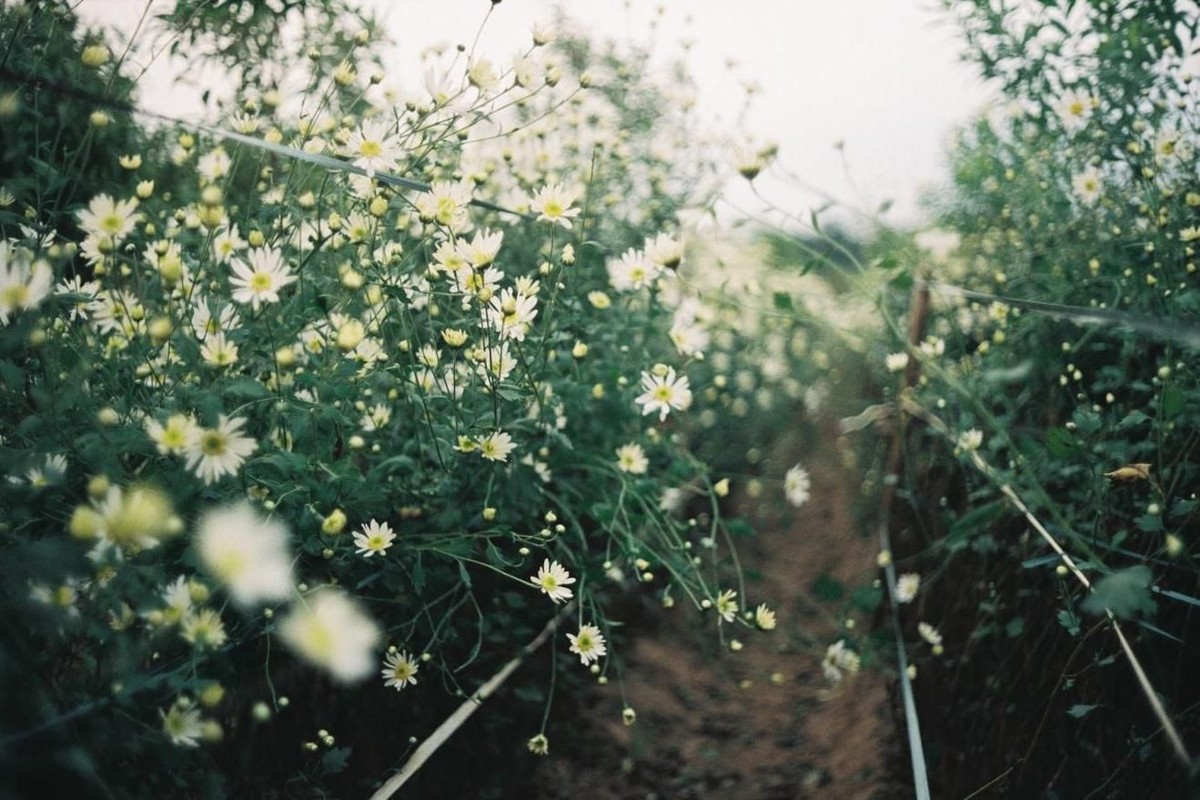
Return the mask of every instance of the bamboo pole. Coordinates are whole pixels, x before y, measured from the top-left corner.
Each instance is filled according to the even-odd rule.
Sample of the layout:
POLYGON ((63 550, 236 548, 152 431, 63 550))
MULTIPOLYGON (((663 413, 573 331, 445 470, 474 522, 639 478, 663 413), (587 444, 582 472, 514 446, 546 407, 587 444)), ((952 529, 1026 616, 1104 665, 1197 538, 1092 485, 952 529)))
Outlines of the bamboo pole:
POLYGON ((424 740, 395 774, 390 778, 371 796, 370 800, 389 800, 466 721, 482 704, 492 694, 497 690, 528 656, 540 648, 575 609, 575 602, 571 601, 550 621, 539 634, 519 651, 517 655, 506 664, 465 701, 424 740))

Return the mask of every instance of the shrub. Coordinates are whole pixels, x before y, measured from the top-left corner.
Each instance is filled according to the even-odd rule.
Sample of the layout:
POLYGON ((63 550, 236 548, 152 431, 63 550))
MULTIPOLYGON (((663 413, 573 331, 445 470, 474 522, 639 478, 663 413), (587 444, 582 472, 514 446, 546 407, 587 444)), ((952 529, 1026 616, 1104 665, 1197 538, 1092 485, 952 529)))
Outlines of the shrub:
MULTIPOLYGON (((746 597, 708 467, 692 453, 678 419, 731 401, 691 383, 717 321, 689 299, 681 212, 710 205, 714 160, 673 87, 653 83, 639 67, 649 57, 539 30, 528 50, 505 66, 454 49, 427 53, 426 93, 401 102, 379 70, 372 24, 337 4, 287 4, 280 22, 256 4, 179 5, 166 16, 189 44, 236 65, 237 94, 218 126, 146 133, 109 105, 112 127, 85 126, 77 103, 104 102, 108 87, 132 88, 99 34, 80 35, 66 3, 5 8, 16 53, 56 54, 48 82, 23 57, 13 62, 23 100, 18 119, 47 169, 14 168, 7 186, 30 228, 5 225, 0 251, 0 371, 2 379, 0 526, 6 703, 3 764, 14 790, 257 795, 360 791, 395 767, 405 747, 385 721, 410 714, 426 731, 562 610, 569 611, 551 646, 604 680, 616 672, 610 597, 637 586, 714 611, 717 625, 748 625, 746 597)), ((522 696, 543 703, 545 733, 552 696, 535 677, 522 696)), ((16 136, 3 139, 5 165, 27 162, 16 136)), ((526 749, 522 738, 491 742, 507 755, 526 749)))

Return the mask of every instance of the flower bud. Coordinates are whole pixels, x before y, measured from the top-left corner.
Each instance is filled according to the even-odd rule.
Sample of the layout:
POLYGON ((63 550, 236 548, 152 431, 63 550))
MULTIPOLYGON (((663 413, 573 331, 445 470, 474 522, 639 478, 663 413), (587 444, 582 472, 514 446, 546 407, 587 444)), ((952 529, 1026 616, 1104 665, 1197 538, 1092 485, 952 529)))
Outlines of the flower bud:
POLYGON ((341 533, 344 529, 347 523, 347 518, 344 512, 340 509, 335 509, 322 521, 322 532, 328 535, 335 535, 341 533))

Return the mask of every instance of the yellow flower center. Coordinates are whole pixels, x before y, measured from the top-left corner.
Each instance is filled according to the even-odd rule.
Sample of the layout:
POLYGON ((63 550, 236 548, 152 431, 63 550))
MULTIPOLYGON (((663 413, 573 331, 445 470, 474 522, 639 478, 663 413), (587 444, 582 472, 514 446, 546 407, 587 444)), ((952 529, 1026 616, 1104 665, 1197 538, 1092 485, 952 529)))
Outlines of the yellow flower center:
POLYGON ((242 554, 235 551, 230 551, 215 560, 215 570, 226 582, 230 582, 236 579, 244 570, 246 564, 242 554))
POLYGON ((305 632, 303 650, 309 654, 316 662, 328 662, 334 654, 334 647, 333 636, 326 626, 314 620, 308 624, 308 628, 305 632))
POLYGON ((360 144, 359 151, 360 155, 370 158, 379 157, 382 153, 382 148, 381 143, 373 140, 365 140, 360 144))
POLYGON ((25 306, 29 296, 28 287, 22 284, 15 284, 4 288, 0 295, 0 307, 16 308, 25 306))
POLYGON ((201 449, 204 455, 209 456, 217 456, 225 454, 227 450, 227 444, 226 437, 218 431, 205 431, 201 437, 201 449))
POLYGON ((452 198, 440 198, 437 204, 437 220, 446 225, 453 217, 458 210, 458 205, 452 198))
POLYGON ((102 230, 110 234, 115 234, 121 231, 123 223, 123 219, 118 215, 114 213, 110 213, 100 219, 100 226, 102 230))
POLYGON ((254 273, 249 282, 249 287, 256 292, 266 292, 270 290, 272 285, 271 277, 268 273, 260 272, 254 273))

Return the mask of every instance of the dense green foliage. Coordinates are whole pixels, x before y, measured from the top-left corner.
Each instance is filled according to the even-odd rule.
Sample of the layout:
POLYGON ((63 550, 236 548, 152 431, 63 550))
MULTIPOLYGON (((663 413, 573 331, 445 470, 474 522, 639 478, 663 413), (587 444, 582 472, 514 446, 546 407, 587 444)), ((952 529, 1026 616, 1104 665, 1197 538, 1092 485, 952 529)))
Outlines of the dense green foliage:
MULTIPOLYGON (((198 61, 217 59, 233 80, 217 126, 250 139, 223 141, 208 129, 144 128, 122 108, 134 98, 129 66, 100 32, 81 33, 66 2, 4 5, 5 121, 0 137, 0 384, 1 679, 6 686, 0 748, 3 791, 27 794, 307 796, 365 792, 397 768, 410 748, 565 608, 538 672, 520 672, 507 703, 464 740, 466 749, 511 764, 557 732, 550 705, 559 671, 602 682, 621 679, 612 599, 633 591, 702 608, 718 633, 774 625, 733 558, 732 536, 748 529, 723 519, 719 501, 743 466, 721 449, 722 419, 795 401, 803 391, 791 369, 805 354, 796 320, 725 299, 694 276, 684 222, 709 212, 716 162, 693 117, 680 70, 662 85, 647 78, 649 55, 538 28, 527 51, 503 68, 461 48, 426 52, 424 93, 402 99, 380 69, 375 25, 338 3, 260 3, 178 3, 153 30, 198 61), (763 329, 771 366, 735 363, 731 354, 763 329)), ((441 771, 435 790, 476 794, 522 783, 520 772, 441 771)), ((777 492, 781 474, 754 481, 777 492)))
POLYGON ((908 354, 921 365, 921 381, 905 402, 932 424, 909 441, 911 471, 901 493, 913 504, 897 548, 901 569, 923 574, 921 601, 908 620, 921 673, 917 683, 934 744, 929 750, 936 794, 967 794, 995 777, 999 790, 1014 796, 1181 796, 1189 770, 1139 686, 1108 614, 1118 618, 1185 741, 1195 742, 1197 697, 1190 674, 1200 584, 1196 558, 1200 387, 1195 356, 1199 294, 1196 246, 1200 236, 1198 88, 1184 63, 1197 52, 1195 3, 1050 2, 1026 4, 953 3, 983 74, 1003 88, 1004 102, 963 133, 953 152, 954 184, 935 206, 941 231, 909 254, 912 273, 935 282, 926 340, 908 354), (932 657, 915 627, 919 619, 939 629, 946 654, 932 657), (981 293, 963 296, 945 284, 981 293), (1049 536, 1068 554, 1055 555, 1049 536))

